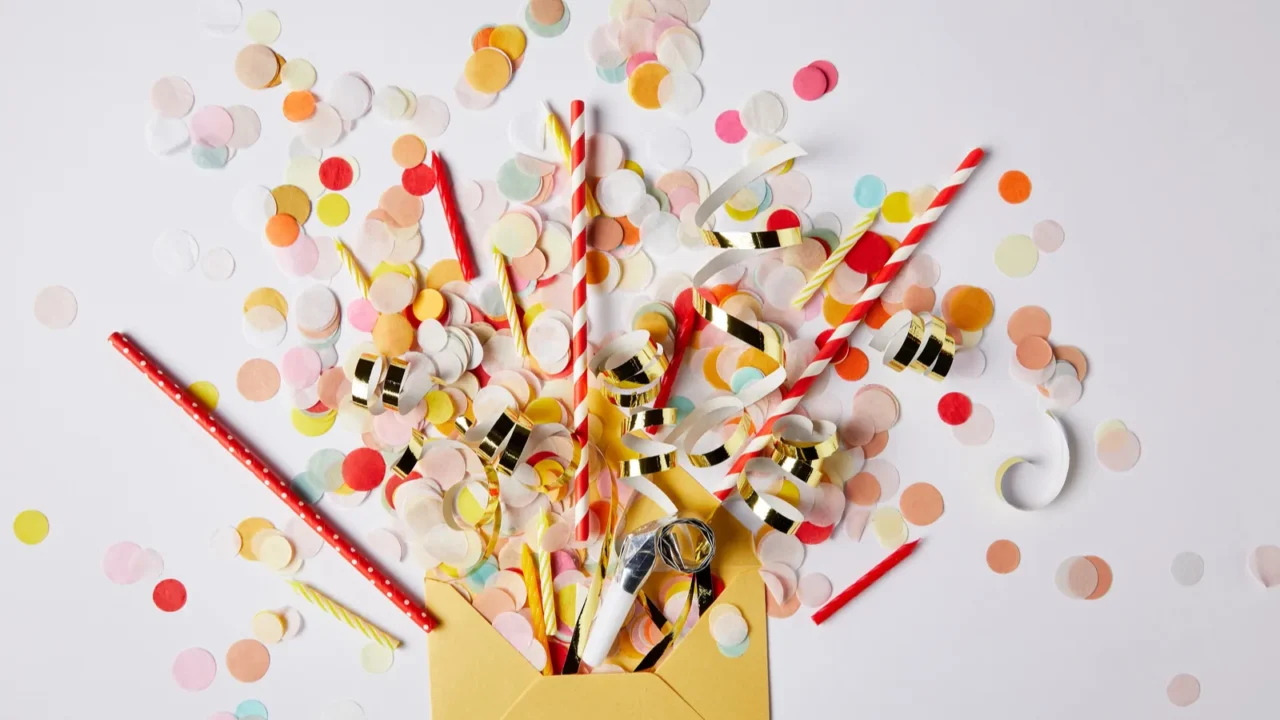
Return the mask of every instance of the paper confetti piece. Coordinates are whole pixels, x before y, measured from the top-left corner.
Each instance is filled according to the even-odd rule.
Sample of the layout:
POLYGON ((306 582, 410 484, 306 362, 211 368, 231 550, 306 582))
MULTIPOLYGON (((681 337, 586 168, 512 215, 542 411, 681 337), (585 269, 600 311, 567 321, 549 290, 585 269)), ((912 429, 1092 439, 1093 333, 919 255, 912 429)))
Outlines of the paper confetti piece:
POLYGON ((238 681, 244 683, 253 683, 264 677, 270 665, 270 654, 266 647, 261 642, 251 639, 242 639, 231 645, 226 653, 225 665, 229 673, 238 681))
POLYGON ((1186 707, 1195 703, 1200 698, 1201 688, 1199 680, 1193 675, 1183 673, 1174 676, 1169 683, 1166 690, 1169 701, 1174 705, 1180 707, 1186 707))
POLYGON ((178 580, 170 578, 161 581, 155 587, 152 594, 153 602, 158 609, 170 613, 178 611, 185 606, 187 599, 187 591, 184 585, 178 580))
POLYGON ((1202 579, 1204 572, 1204 561, 1201 556, 1193 552, 1182 552, 1174 557, 1170 569, 1175 582, 1185 587, 1196 585, 1202 579))
POLYGON ((1019 567, 1021 559, 1021 552, 1019 546, 1010 540, 1003 539, 992 542, 986 553, 986 561, 989 568, 997 574, 1010 574, 1019 567))
POLYGON ((44 541, 49 532, 49 521, 45 514, 37 510, 25 510, 17 514, 13 523, 13 531, 18 540, 27 545, 37 545, 44 541))
POLYGON ((998 188, 1001 198, 1011 204, 1018 204, 1024 202, 1031 196, 1031 181, 1025 173, 1017 170, 1011 170, 1004 173, 999 179, 998 188))
POLYGON ((34 306, 34 313, 36 320, 47 328, 55 330, 64 329, 70 326, 77 316, 78 310, 78 304, 75 295, 67 288, 60 286, 51 286, 43 289, 36 295, 34 306))
POLYGON ((208 651, 202 648, 188 648, 177 655, 172 666, 172 674, 179 687, 188 691, 201 691, 209 687, 215 678, 217 666, 214 656, 208 651))

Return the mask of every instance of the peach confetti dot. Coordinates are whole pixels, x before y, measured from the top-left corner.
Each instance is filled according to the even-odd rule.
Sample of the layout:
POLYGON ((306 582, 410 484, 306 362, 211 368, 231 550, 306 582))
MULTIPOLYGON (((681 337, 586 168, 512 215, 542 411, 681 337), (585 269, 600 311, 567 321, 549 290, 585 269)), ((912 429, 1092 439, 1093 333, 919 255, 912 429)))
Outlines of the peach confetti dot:
POLYGON ((994 542, 987 548, 986 559, 988 567, 997 574, 1008 574, 1017 569, 1020 564, 1020 549, 1018 545, 1008 539, 1002 539, 994 542))
POLYGON ((934 485, 927 483, 916 483, 909 486, 903 491, 900 501, 901 512, 906 520, 910 523, 917 526, 927 526, 937 521, 943 512, 944 506, 943 497, 934 485))
POLYGON ((229 673, 237 680, 244 683, 256 682, 265 676, 270 664, 270 655, 265 645, 255 639, 243 639, 231 645, 226 654, 225 665, 229 673))
POLYGON ((1053 360, 1053 349, 1047 341, 1039 337, 1032 336, 1024 339, 1018 344, 1016 355, 1018 363, 1030 370, 1040 370, 1048 366, 1053 360))
POLYGON ((1018 309, 1011 315, 1007 325, 1007 334, 1011 341, 1016 345, 1028 337, 1038 337, 1048 340, 1052 326, 1049 314, 1043 308, 1036 306, 1025 306, 1018 309))

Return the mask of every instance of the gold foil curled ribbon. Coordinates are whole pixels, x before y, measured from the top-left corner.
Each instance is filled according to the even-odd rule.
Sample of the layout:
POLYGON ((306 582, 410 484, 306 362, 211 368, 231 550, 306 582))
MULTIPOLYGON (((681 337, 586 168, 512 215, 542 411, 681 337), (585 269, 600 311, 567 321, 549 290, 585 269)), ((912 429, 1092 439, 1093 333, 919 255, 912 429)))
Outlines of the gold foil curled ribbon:
POLYGON ((804 521, 803 514, 796 508, 775 495, 759 492, 752 483, 749 476, 751 471, 764 465, 772 464, 808 486, 816 487, 823 477, 822 462, 840 448, 834 425, 830 423, 817 423, 813 431, 822 437, 815 439, 796 440, 787 438, 783 429, 775 433, 771 439, 770 458, 757 458, 749 462, 739 475, 737 483, 738 490, 744 501, 754 514, 771 527, 787 534, 793 534, 804 521))
POLYGON ((946 332, 946 323, 939 317, 910 314, 908 318, 900 319, 901 324, 887 329, 884 351, 884 363, 897 373, 908 368, 937 381, 944 380, 953 365, 956 348, 956 340, 946 332))
POLYGON ((383 381, 386 365, 382 356, 370 353, 363 353, 357 361, 351 389, 351 396, 353 403, 362 408, 367 409, 376 398, 383 381))

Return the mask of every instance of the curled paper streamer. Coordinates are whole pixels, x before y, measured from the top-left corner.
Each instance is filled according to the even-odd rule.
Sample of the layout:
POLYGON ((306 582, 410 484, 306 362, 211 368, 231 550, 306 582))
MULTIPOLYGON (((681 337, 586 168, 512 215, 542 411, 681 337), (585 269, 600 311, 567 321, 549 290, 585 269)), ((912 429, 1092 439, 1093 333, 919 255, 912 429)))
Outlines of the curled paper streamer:
POLYGON ((1013 508, 1026 511, 1043 509, 1053 502, 1063 492, 1070 470, 1070 450, 1065 428, 1059 417, 1046 410, 1043 414, 1048 419, 1058 441, 1058 456, 1051 466, 1051 471, 1034 475, 1026 471, 1038 464, 1022 457, 1010 457, 1000 465, 995 474, 995 488, 998 497, 1013 508))

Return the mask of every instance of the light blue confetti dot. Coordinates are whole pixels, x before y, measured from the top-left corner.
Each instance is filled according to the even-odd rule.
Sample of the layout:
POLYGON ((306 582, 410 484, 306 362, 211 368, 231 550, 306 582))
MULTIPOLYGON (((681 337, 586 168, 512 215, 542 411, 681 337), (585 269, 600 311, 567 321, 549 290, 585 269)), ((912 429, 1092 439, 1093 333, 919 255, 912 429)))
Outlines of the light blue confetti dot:
POLYGON ((514 159, 510 159, 499 168, 495 180, 502 195, 511 202, 524 203, 536 197, 541 190, 542 178, 526 174, 521 170, 514 159))
POLYGON ((216 148, 194 143, 191 147, 192 160, 196 166, 205 169, 218 169, 225 166, 229 158, 229 149, 225 146, 216 148))
POLYGON ((853 192, 853 198, 858 206, 868 209, 878 207, 883 203, 887 193, 886 184, 876 175, 864 175, 856 181, 853 192))
POLYGON ((340 467, 345 458, 345 454, 337 449, 327 448, 316 451, 308 460, 306 472, 309 476, 309 481, 320 492, 340 489, 341 481, 340 467))
POLYGON ((669 402, 669 406, 674 407, 677 411, 677 421, 681 421, 694 410, 695 406, 692 400, 684 396, 673 396, 669 402))
POLYGON ((597 66, 596 71, 599 77, 606 82, 612 84, 619 84, 626 80, 627 76, 625 62, 614 68, 605 68, 597 66))
POLYGON ((242 702, 236 707, 235 714, 237 718, 241 720, 253 716, 259 717, 265 720, 268 716, 267 708, 263 703, 255 699, 250 699, 242 702))
POLYGON ((773 202, 773 193, 771 188, 766 184, 764 188, 763 198, 757 210, 758 213, 763 213, 771 207, 773 202))
POLYGON ((732 646, 726 646, 718 645, 719 649, 724 656, 730 658, 737 658, 742 656, 748 649, 750 642, 749 636, 739 644, 732 646))
POLYGON ((759 369, 751 367, 745 367, 737 370, 731 375, 730 384, 732 390, 735 394, 740 392, 751 384, 764 378, 764 374, 759 369))
POLYGON ((291 481, 292 489, 308 504, 315 504, 322 498, 324 491, 313 484, 310 479, 310 472, 304 471, 294 476, 291 481))

